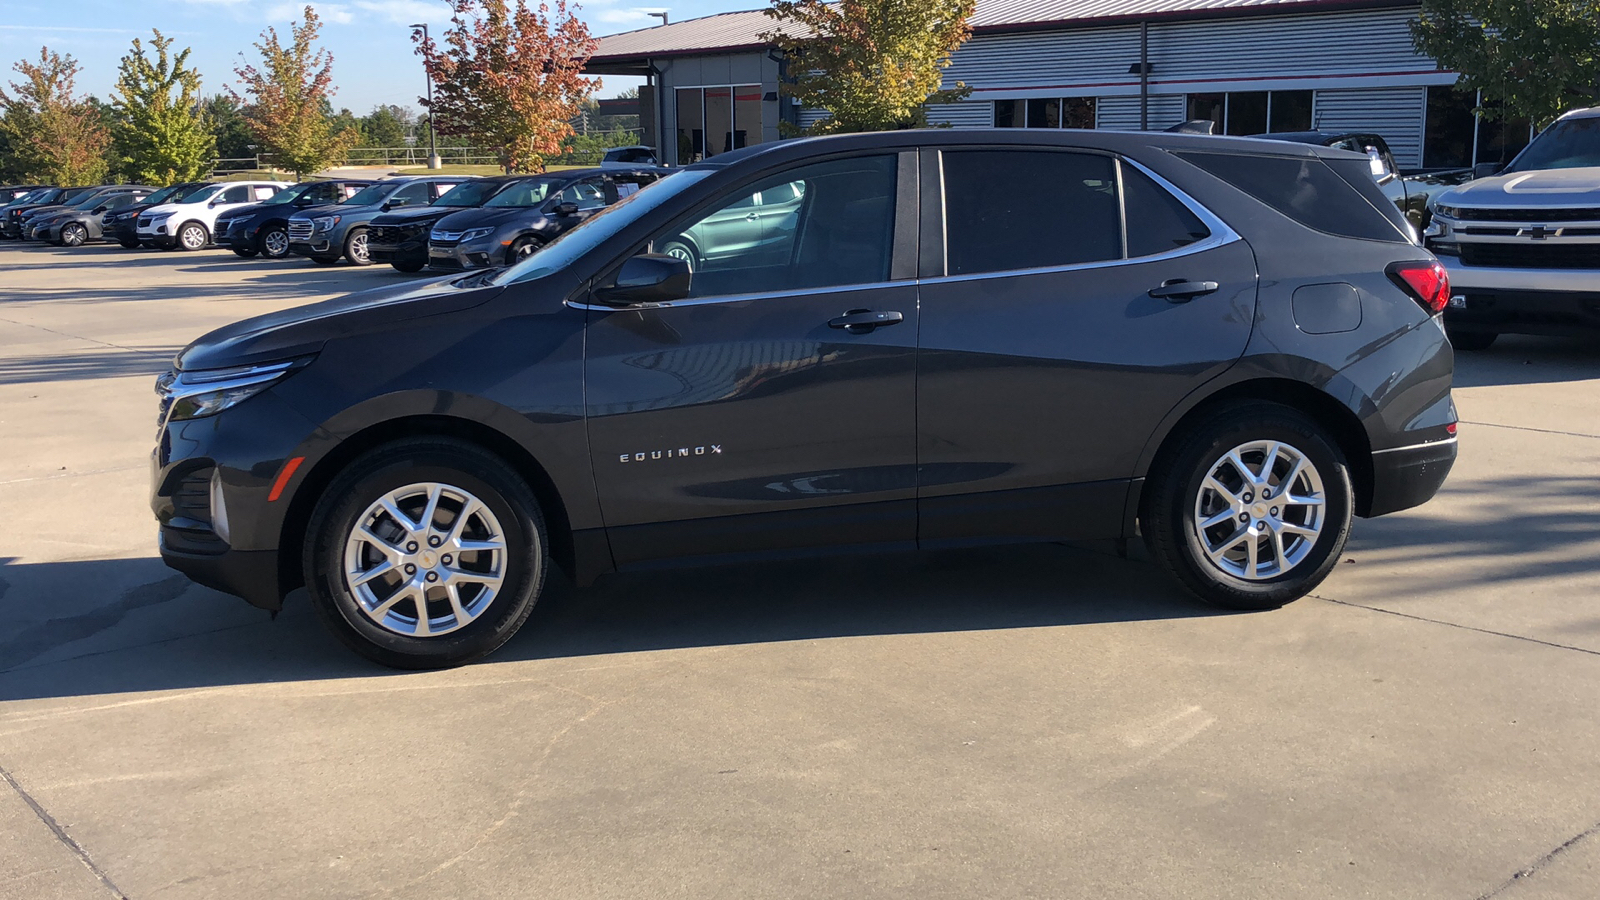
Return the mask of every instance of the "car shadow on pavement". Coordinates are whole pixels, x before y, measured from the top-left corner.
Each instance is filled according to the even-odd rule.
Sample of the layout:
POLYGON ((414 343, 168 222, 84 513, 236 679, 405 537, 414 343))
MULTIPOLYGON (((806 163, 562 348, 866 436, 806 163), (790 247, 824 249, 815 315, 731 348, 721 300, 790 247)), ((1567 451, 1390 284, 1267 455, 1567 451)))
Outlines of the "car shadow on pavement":
POLYGON ((155 376, 166 370, 181 347, 172 346, 154 349, 134 350, 111 347, 101 347, 77 352, 60 352, 31 356, 0 356, 0 385, 140 376, 155 376))
MULTIPOLYGON (((861 636, 1067 626, 1222 615, 1190 599, 1146 563, 1119 559, 1107 547, 1036 545, 760 563, 607 576, 584 590, 555 575, 522 632, 481 665, 703 647, 861 636)), ((105 592, 74 615, 40 618, 18 628, 16 615, 0 617, 0 678, 0 701, 403 674, 368 663, 339 644, 321 625, 302 592, 295 592, 275 620, 235 599, 198 587, 148 558, 12 565, 0 567, 0 611, 20 611, 47 601, 51 593, 105 592)))
POLYGON ((1455 351, 1454 388, 1467 388, 1500 385, 1523 385, 1600 379, 1600 341, 1592 338, 1504 335, 1489 350, 1476 352, 1455 351))

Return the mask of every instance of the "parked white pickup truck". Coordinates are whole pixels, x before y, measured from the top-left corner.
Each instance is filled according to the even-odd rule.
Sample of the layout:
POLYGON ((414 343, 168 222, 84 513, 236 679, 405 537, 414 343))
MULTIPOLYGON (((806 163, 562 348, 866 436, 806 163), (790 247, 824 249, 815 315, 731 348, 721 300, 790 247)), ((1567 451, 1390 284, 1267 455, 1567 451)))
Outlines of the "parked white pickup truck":
POLYGON ((1501 333, 1538 334, 1600 334, 1600 107, 1569 112, 1550 125, 1499 173, 1479 172, 1484 176, 1436 196, 1425 242, 1448 269, 1453 292, 1443 320, 1454 347, 1463 350, 1486 350, 1501 333))

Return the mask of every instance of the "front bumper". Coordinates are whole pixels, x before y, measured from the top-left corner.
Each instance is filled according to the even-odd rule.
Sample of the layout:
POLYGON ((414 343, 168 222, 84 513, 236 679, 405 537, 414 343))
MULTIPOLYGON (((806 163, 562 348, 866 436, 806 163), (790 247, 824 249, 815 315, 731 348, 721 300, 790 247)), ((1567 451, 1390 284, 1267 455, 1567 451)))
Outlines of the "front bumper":
POLYGON ((1432 498, 1442 486, 1452 467, 1457 455, 1457 439, 1453 437, 1443 440, 1373 452, 1372 457, 1373 483, 1369 516, 1378 516, 1418 506, 1432 498))
POLYGON ((219 229, 213 234, 213 242, 217 247, 225 249, 255 249, 252 230, 246 227, 245 223, 231 223, 226 231, 219 229))
POLYGON ((328 235, 324 234, 318 235, 314 234, 311 238, 304 241, 290 241, 289 252, 294 255, 305 256, 326 256, 335 250, 328 235))
POLYGON ((479 241, 466 244, 447 244, 429 242, 427 264, 428 268, 444 271, 457 271, 488 268, 497 264, 495 251, 499 249, 494 241, 479 241))
POLYGON ((388 263, 414 263, 420 267, 428 262, 428 243, 426 239, 408 239, 395 243, 375 243, 369 237, 368 248, 369 257, 373 262, 388 263))

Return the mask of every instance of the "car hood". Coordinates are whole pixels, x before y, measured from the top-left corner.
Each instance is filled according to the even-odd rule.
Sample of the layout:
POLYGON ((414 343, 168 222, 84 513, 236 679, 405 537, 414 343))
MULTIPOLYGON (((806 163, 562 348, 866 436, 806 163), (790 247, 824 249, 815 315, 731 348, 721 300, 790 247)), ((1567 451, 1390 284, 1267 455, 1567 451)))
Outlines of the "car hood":
POLYGON ((267 363, 317 352, 328 340, 356 334, 369 329, 436 315, 459 312, 477 306, 503 290, 502 286, 482 285, 479 275, 459 275, 374 289, 239 321, 204 335, 177 354, 176 365, 185 371, 267 363))
POLYGON ((372 221, 372 225, 406 225, 429 224, 454 213, 473 208, 421 206, 419 207, 399 209, 379 216, 372 221))
POLYGON ((171 214, 176 212, 185 204, 169 203, 165 203, 149 207, 142 212, 151 215, 162 215, 171 214))
POLYGON ((543 215, 537 207, 483 207, 462 209, 440 219, 435 226, 437 229, 449 231, 463 231, 471 228, 486 227, 497 227, 510 223, 532 222, 543 215))
POLYGON ((1600 167, 1579 167, 1514 173, 1478 179, 1441 194, 1436 201, 1439 205, 1478 207, 1522 208, 1550 207, 1555 208, 1600 206, 1600 167))
POLYGON ((229 218, 236 218, 248 216, 261 212, 266 205, 259 202, 242 206, 233 207, 226 210, 222 211, 221 216, 229 218))
POLYGON ((322 216, 331 215, 345 215, 353 212, 370 210, 378 207, 365 205, 352 207, 339 204, 323 204, 307 207, 300 207, 288 217, 292 219, 311 219, 322 216))
POLYGON ((55 204, 57 205, 51 205, 22 208, 24 217, 35 217, 47 215, 52 215, 68 209, 67 205, 55 204))

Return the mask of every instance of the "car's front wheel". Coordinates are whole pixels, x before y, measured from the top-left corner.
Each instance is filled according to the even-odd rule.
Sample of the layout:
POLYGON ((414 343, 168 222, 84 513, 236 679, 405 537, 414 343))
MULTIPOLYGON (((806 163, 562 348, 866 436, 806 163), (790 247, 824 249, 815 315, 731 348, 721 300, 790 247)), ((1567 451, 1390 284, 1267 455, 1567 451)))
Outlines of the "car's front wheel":
POLYGON ((1333 570, 1348 538, 1353 511, 1353 490, 1346 461, 1336 442, 1316 421, 1292 408, 1263 401, 1228 404, 1182 435, 1150 474, 1141 516, 1143 535, 1155 559, 1203 601, 1223 608, 1255 610, 1276 608, 1308 594, 1333 570))
POLYGON ((356 266, 366 266, 372 264, 368 248, 368 231, 364 228, 356 228, 351 230, 344 243, 343 256, 356 266))
POLYGON ((424 437, 393 442, 365 454, 338 475, 323 494, 309 522, 303 560, 308 588, 319 614, 345 644, 374 661, 397 668, 422 669, 450 667, 480 659, 504 644, 524 624, 539 596, 550 565, 547 534, 539 505, 525 481, 500 458, 474 445, 446 438, 424 437))
POLYGON ((543 243, 536 238, 530 237, 524 237, 517 240, 507 252, 507 265, 513 265, 532 255, 542 247, 543 243))
POLYGON ((694 248, 685 242, 676 240, 671 240, 662 245, 657 252, 686 262, 692 272, 699 269, 699 261, 694 248))
POLYGON ((272 225, 262 231, 258 239, 259 250, 263 257, 269 259, 281 259, 289 255, 290 243, 286 230, 283 226, 272 225))
POLYGON ((209 241, 209 234, 204 225, 196 222, 190 222, 184 224, 178 231, 176 235, 178 248, 187 251, 194 251, 202 249, 209 241))
POLYGON ((88 239, 87 227, 80 223, 69 223, 62 228, 60 235, 60 242, 63 246, 72 247, 82 246, 88 239))

